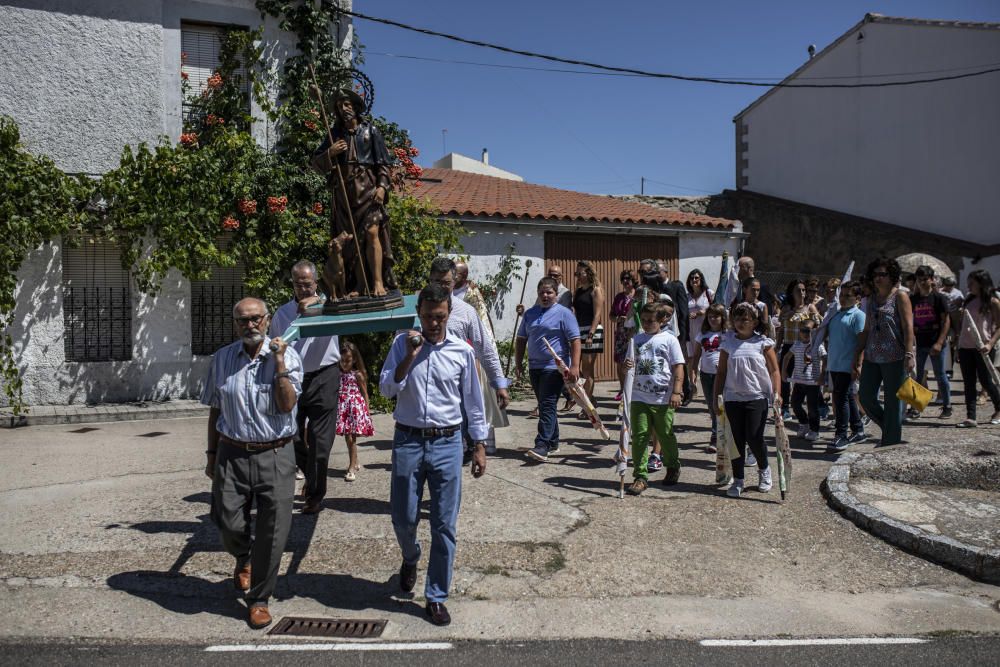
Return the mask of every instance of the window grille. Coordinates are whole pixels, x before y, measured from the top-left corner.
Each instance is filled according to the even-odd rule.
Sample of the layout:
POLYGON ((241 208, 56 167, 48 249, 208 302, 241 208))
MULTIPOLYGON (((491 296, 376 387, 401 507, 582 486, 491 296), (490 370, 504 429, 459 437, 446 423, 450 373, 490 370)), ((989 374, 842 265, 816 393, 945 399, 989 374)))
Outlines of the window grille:
MULTIPOLYGON (((232 318, 232 308, 245 294, 243 282, 243 266, 229 268, 214 267, 209 281, 191 281, 192 303, 191 329, 192 341, 192 354, 201 355, 209 355, 236 339, 232 318)), ((222 242, 228 243, 228 239, 222 242)))
POLYGON ((66 360, 74 362, 117 361, 132 360, 132 303, 129 272, 121 267, 119 248, 115 245, 87 237, 80 240, 78 247, 64 246, 62 254, 63 280, 64 348, 66 360))

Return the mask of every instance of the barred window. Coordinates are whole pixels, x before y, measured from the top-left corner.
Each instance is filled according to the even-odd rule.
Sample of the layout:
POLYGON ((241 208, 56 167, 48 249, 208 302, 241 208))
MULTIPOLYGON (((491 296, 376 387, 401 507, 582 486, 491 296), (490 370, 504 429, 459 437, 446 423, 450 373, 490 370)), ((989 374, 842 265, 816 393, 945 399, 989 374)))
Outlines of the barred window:
POLYGON ((77 247, 64 246, 62 253, 63 283, 64 346, 66 360, 75 362, 132 360, 132 306, 129 272, 121 267, 119 249, 116 245, 91 238, 81 238, 77 247))
POLYGON ((244 295, 243 266, 230 268, 215 267, 209 280, 191 282, 192 304, 191 330, 192 340, 192 354, 201 355, 209 355, 236 339, 232 317, 232 308, 244 295))
MULTIPOLYGON (((187 56, 181 70, 188 75, 189 95, 199 96, 206 90, 209 78, 218 70, 220 63, 220 52, 225 29, 219 26, 190 23, 181 24, 182 52, 187 56)), ((183 119, 186 123, 198 110, 185 99, 182 106, 183 119)), ((249 94, 249 88, 245 69, 241 65, 234 74, 240 78, 243 92, 249 94)))

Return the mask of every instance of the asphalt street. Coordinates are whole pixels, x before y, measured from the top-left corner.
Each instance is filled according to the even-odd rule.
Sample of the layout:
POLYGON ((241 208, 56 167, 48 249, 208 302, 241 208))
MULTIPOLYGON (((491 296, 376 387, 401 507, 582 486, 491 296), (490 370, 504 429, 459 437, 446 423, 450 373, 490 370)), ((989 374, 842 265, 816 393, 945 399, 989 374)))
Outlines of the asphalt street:
POLYGON ((474 664, 483 667, 517 664, 532 665, 649 664, 736 666, 751 664, 816 665, 878 665, 882 667, 925 665, 975 665, 983 667, 1000 664, 1000 637, 934 637, 919 639, 920 643, 772 646, 707 646, 691 641, 620 641, 601 639, 565 641, 485 642, 440 642, 425 650, 406 648, 384 650, 385 644, 367 644, 368 649, 330 642, 327 650, 306 644, 270 645, 271 650, 260 650, 268 645, 245 645, 241 651, 237 645, 222 645, 230 650, 207 650, 221 648, 191 645, 48 644, 0 644, 6 665, 130 665, 147 664, 188 666, 205 665, 314 665, 325 664, 379 666, 410 665, 417 661, 442 666, 474 664))

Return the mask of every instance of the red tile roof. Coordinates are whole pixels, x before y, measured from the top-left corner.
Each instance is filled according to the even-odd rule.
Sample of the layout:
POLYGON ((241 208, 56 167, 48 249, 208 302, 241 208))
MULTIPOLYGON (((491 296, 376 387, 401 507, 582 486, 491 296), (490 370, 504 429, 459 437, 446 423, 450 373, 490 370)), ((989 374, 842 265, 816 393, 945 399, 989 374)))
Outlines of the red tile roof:
POLYGON ((445 169, 424 168, 421 187, 413 193, 420 198, 426 197, 447 216, 462 217, 487 217, 576 222, 636 223, 720 229, 733 229, 735 221, 656 207, 610 197, 565 190, 489 176, 445 169))

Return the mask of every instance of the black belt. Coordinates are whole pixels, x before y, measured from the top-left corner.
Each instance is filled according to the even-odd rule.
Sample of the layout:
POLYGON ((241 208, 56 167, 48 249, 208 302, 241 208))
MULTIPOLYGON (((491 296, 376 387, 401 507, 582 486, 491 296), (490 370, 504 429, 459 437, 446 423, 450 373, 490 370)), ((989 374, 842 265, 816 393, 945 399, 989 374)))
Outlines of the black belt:
POLYGON ((292 437, 283 438, 271 441, 259 442, 247 442, 237 441, 220 434, 219 440, 228 445, 238 448, 247 452, 254 452, 265 451, 285 446, 292 441, 292 437))
POLYGON ((462 424, 452 426, 444 427, 421 428, 411 427, 397 422, 394 427, 403 433, 420 437, 449 437, 461 430, 462 424))

